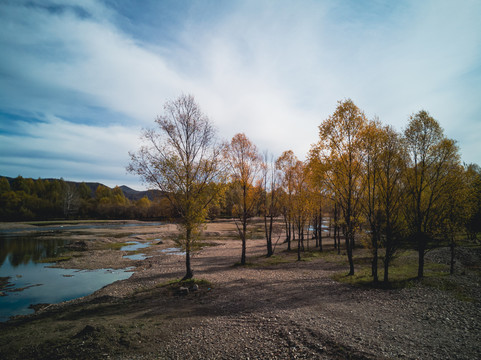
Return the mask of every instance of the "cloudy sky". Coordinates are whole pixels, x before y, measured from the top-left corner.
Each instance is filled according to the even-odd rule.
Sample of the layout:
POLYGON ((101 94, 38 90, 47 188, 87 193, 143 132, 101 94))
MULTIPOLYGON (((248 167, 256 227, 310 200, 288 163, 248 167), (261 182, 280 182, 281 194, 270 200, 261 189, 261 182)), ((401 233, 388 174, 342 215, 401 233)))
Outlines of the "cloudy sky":
POLYGON ((291 148, 301 160, 318 137, 318 125, 334 111, 338 101, 350 97, 370 118, 375 117, 401 131, 406 125, 410 115, 424 108, 440 123, 447 136, 458 141, 463 161, 481 163, 481 0, 379 1, 336 0, 328 1, 222 1, 48 0, 42 1, 0 0, 0 175, 102 182, 110 186, 125 184, 137 189, 144 188, 136 176, 125 173, 129 160, 128 152, 138 148, 141 128, 152 128, 156 116, 162 113, 163 104, 183 93, 192 94, 216 126, 221 138, 228 139, 242 131, 263 151, 267 150, 276 155, 291 148))

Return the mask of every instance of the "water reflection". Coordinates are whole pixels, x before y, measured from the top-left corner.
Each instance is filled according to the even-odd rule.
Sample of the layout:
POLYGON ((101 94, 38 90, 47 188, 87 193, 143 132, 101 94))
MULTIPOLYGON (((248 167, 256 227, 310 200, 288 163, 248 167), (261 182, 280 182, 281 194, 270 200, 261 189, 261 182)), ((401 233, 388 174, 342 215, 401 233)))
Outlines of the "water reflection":
MULTIPOLYGON (((124 251, 136 251, 140 249, 149 247, 151 244, 150 242, 146 243, 142 243, 135 241, 127 243, 127 245, 122 247, 121 250, 124 251)), ((146 255, 142 253, 138 253, 136 254, 126 255, 122 256, 127 259, 134 260, 143 260, 147 258, 147 255, 146 255)))
POLYGON ((101 269, 92 271, 67 269, 51 268, 52 263, 42 263, 42 260, 57 257, 67 250, 66 245, 71 244, 70 240, 49 237, 44 233, 16 235, 12 233, 0 234, 0 321, 6 321, 10 316, 33 313, 33 310, 28 307, 32 304, 45 303, 56 303, 73 299, 87 295, 115 281, 129 278, 132 274, 131 269, 116 270, 108 269, 101 269))
POLYGON ((0 268, 7 260, 10 266, 16 267, 27 264, 31 262, 37 263, 45 259, 56 257, 66 250, 64 246, 70 243, 70 242, 66 240, 57 238, 47 239, 39 237, 39 234, 33 234, 17 236, 10 234, 0 234, 0 268))

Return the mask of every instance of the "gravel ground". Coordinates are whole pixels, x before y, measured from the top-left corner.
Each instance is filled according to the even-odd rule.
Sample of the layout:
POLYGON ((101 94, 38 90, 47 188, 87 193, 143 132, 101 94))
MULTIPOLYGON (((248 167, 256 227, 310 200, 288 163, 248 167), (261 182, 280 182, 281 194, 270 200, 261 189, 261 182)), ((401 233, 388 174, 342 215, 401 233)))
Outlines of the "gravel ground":
MULTIPOLYGON (((205 248, 195 257, 193 262, 196 276, 214 283, 217 296, 194 320, 194 324, 187 327, 164 343, 151 357, 181 359, 190 358, 249 359, 302 358, 309 359, 356 358, 381 359, 385 358, 422 359, 481 359, 481 341, 480 284, 476 277, 459 276, 459 281, 466 281, 472 287, 476 300, 471 302, 461 301, 440 290, 419 286, 397 290, 363 289, 339 283, 331 279, 331 275, 340 270, 339 266, 319 259, 307 262, 298 262, 260 268, 237 268, 232 266, 239 258, 241 244, 237 241, 218 241, 218 246, 205 248)), ((169 266, 163 257, 152 268, 162 267, 168 277, 183 275, 183 261, 170 257, 169 266)), ((251 258, 264 254, 264 240, 249 240, 248 254, 251 258)), ((141 277, 141 272, 134 275, 141 277)))
MULTIPOLYGON (((130 279, 114 283, 85 298, 53 307, 49 311, 60 311, 62 320, 77 310, 76 306, 104 301, 137 303, 135 310, 128 314, 130 327, 137 327, 135 346, 114 345, 119 339, 109 335, 113 344, 100 353, 95 343, 82 342, 85 353, 77 353, 79 358, 156 359, 411 359, 481 359, 481 346, 480 279, 475 275, 458 275, 459 281, 472 289, 473 301, 462 301, 443 291, 419 285, 399 290, 366 289, 339 283, 330 278, 334 273, 344 270, 345 266, 327 262, 322 259, 265 266, 233 266, 240 258, 240 241, 229 238, 235 230, 232 224, 211 224, 207 230, 221 240, 210 240, 217 245, 205 247, 195 255, 192 261, 195 277, 207 280, 212 284, 212 290, 201 284, 201 291, 183 296, 142 295, 142 289, 153 289, 157 284, 182 277, 185 271, 184 257, 159 253, 160 249, 173 246, 169 240, 148 249, 153 257, 133 263, 138 267, 130 279)), ((256 259, 265 252, 264 240, 248 240, 248 259, 256 259)), ((103 313, 95 318, 98 332, 105 332, 115 321, 103 313)), ((114 262, 117 252, 99 253, 92 250, 92 262, 99 261, 98 255, 108 262, 114 262)), ((62 343, 59 347, 74 347, 81 331, 69 339, 69 346, 62 343)), ((431 255, 440 262, 445 261, 446 255, 442 252, 431 255)), ((165 231, 154 236, 169 237, 169 231, 165 231)), ((39 312, 36 316, 50 317, 48 313, 39 312)), ((286 245, 279 245, 275 251, 283 251, 286 245)))

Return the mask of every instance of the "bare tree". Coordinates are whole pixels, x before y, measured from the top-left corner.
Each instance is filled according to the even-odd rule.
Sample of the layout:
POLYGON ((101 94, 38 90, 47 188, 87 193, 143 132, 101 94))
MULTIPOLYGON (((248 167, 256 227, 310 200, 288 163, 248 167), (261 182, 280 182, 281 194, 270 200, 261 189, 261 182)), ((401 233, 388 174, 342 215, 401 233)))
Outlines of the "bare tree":
POLYGON ((65 217, 67 218, 72 215, 78 212, 80 202, 80 198, 75 184, 69 183, 62 180, 61 182, 63 195, 62 197, 63 201, 63 212, 65 217))
POLYGON ((245 134, 240 133, 235 135, 232 139, 225 153, 225 157, 229 164, 232 183, 235 188, 236 198, 236 203, 234 207, 234 212, 240 224, 236 221, 238 232, 242 242, 242 246, 241 265, 245 265, 246 261, 247 222, 254 215, 254 211, 259 199, 256 189, 256 183, 261 167, 261 158, 255 145, 247 138, 245 134))
POLYGON ((262 209, 264 217, 264 224, 267 249, 267 257, 274 255, 274 249, 272 243, 272 236, 274 232, 274 218, 278 217, 280 213, 279 206, 279 185, 280 179, 273 157, 266 152, 263 154, 262 169, 262 185, 263 200, 262 209))
POLYGON ((293 201, 293 182, 294 174, 293 170, 298 160, 293 151, 291 149, 283 152, 281 156, 276 161, 276 168, 280 173, 281 178, 280 189, 282 191, 281 196, 281 211, 283 215, 285 223, 285 229, 287 246, 287 250, 291 251, 291 241, 295 235, 292 213, 293 201))
POLYGON ((139 175, 146 184, 156 187, 166 194, 171 204, 179 217, 179 225, 182 235, 180 239, 186 253, 186 274, 184 279, 188 279, 193 277, 190 261, 192 246, 201 230, 201 226, 205 220, 210 206, 214 203, 224 182, 223 147, 217 140, 215 130, 209 119, 202 113, 199 106, 191 95, 181 95, 177 100, 167 102, 164 106, 164 114, 156 118, 157 129, 145 130, 141 137, 143 145, 136 153, 129 153, 131 160, 128 171, 139 175))

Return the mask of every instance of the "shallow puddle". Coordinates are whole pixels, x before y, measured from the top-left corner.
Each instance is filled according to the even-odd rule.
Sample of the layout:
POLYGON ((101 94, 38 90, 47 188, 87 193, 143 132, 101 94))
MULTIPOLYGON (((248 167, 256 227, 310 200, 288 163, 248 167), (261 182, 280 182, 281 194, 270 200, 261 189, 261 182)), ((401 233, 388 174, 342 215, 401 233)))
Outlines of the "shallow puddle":
MULTIPOLYGON (((137 250, 151 246, 151 243, 142 243, 135 241, 133 241, 128 243, 128 245, 122 247, 120 250, 125 251, 137 251, 137 250)), ((142 253, 135 253, 137 254, 125 255, 123 256, 124 258, 132 260, 143 260, 147 258, 147 255, 142 253)))
POLYGON ((150 243, 143 243, 135 241, 131 241, 127 243, 128 244, 124 246, 119 250, 124 251, 135 251, 144 248, 148 247, 152 244, 150 243))

